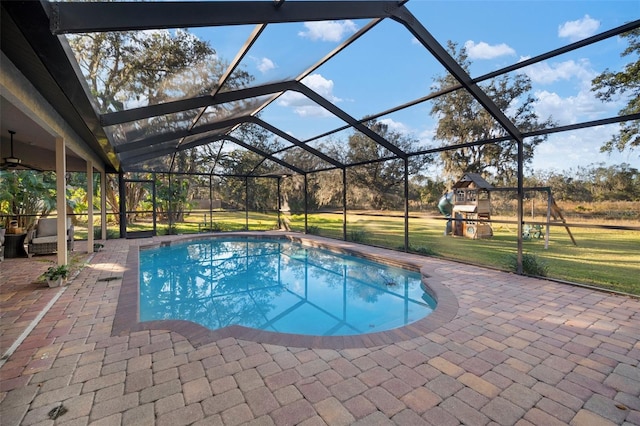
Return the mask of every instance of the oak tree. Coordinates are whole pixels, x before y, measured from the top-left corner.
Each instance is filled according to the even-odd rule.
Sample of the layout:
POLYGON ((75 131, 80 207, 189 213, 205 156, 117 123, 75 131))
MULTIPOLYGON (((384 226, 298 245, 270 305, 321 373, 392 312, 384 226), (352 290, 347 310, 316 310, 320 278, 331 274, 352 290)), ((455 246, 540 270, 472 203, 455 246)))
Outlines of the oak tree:
MULTIPOLYGON (((515 181, 517 166, 517 142, 511 139, 501 142, 455 148, 456 145, 504 137, 509 134, 472 95, 464 89, 459 89, 434 98, 431 115, 438 120, 435 139, 441 141, 442 146, 448 146, 453 149, 442 152, 443 169, 448 178, 455 180, 466 172, 478 173, 503 184, 511 184, 515 181)), ((512 121, 522 133, 548 127, 553 124, 550 117, 541 123, 534 109, 535 99, 531 93, 531 80, 523 74, 501 76, 479 85, 500 110, 512 121)), ((448 41, 448 50, 461 66, 468 73, 471 64, 465 47, 458 48, 456 43, 448 41)), ((524 163, 529 164, 533 157, 536 146, 547 139, 545 135, 527 138, 524 142, 524 163)), ((433 90, 445 90, 459 83, 451 74, 435 77, 433 90)))
MULTIPOLYGON (((621 53, 621 57, 636 56, 636 60, 627 64, 622 71, 613 72, 608 69, 592 80, 592 89, 598 98, 606 102, 616 101, 620 96, 628 95, 629 99, 625 107, 618 112, 622 115, 640 113, 640 27, 621 35, 628 39, 629 46, 621 53)), ((611 152, 615 149, 621 152, 628 148, 632 150, 640 146, 640 120, 632 120, 621 124, 620 133, 614 136, 601 147, 601 152, 611 152)))

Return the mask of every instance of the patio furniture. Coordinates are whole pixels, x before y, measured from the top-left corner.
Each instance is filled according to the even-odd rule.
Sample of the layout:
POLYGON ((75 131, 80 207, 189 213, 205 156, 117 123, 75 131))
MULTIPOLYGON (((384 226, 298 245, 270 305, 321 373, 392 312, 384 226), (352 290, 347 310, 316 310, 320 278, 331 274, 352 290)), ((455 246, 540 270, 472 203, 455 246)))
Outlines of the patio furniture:
POLYGON ((24 247, 24 243, 27 233, 22 233, 18 234, 5 234, 4 253, 4 257, 9 258, 23 257, 27 257, 27 253, 24 247))
MULTIPOLYGON (((38 221, 34 229, 29 233, 28 240, 28 252, 29 256, 36 254, 49 254, 57 252, 57 218, 41 218, 38 221)), ((68 251, 73 251, 73 242, 74 228, 69 217, 67 219, 66 234, 68 251)))

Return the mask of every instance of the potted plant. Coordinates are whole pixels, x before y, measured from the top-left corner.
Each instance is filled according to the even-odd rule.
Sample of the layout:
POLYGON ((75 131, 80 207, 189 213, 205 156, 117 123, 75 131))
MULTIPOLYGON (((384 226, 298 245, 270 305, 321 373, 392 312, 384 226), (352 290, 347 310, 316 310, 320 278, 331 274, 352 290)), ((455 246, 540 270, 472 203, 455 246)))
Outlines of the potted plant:
POLYGON ((60 286, 69 276, 69 265, 57 265, 49 267, 43 275, 46 280, 48 284, 51 288, 60 286))

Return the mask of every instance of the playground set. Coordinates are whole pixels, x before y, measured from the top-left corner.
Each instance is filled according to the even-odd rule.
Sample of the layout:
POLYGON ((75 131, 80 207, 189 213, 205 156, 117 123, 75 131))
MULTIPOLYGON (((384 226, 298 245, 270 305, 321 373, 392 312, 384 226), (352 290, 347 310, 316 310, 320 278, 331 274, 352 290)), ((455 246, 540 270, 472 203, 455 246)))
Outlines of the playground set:
MULTIPOLYGON (((452 190, 444 194, 439 201, 438 208, 443 215, 449 219, 446 226, 445 235, 461 236, 472 239, 490 238, 494 235, 491 225, 491 192, 500 191, 513 191, 518 188, 504 187, 495 187, 489 183, 477 173, 466 173, 452 186, 452 190)), ((550 224, 554 222, 562 222, 574 245, 577 244, 561 211, 553 198, 550 187, 525 187, 524 191, 537 191, 546 192, 548 196, 546 222, 525 224, 523 228, 523 239, 545 238, 545 248, 548 248, 550 224)))

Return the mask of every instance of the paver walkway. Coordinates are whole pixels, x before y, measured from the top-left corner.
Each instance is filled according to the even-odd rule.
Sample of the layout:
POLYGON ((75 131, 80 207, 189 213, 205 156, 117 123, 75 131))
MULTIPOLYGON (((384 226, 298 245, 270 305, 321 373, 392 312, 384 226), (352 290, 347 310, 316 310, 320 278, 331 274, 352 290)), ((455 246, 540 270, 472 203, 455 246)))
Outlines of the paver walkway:
POLYGON ((0 368, 0 425, 231 425, 244 424, 267 425, 386 425, 486 425, 640 425, 640 300, 433 259, 424 259, 439 275, 453 277, 445 282, 458 299, 459 309, 455 320, 422 336, 380 347, 337 350, 286 347, 227 338, 196 347, 176 332, 157 330, 135 332, 116 337, 110 335, 129 246, 150 243, 146 240, 111 240, 64 289, 48 289, 32 282, 41 273, 33 259, 7 259, 0 264, 1 338, 3 354, 44 305, 57 298, 46 314, 0 368))

